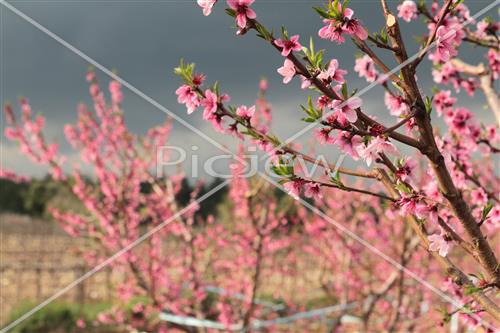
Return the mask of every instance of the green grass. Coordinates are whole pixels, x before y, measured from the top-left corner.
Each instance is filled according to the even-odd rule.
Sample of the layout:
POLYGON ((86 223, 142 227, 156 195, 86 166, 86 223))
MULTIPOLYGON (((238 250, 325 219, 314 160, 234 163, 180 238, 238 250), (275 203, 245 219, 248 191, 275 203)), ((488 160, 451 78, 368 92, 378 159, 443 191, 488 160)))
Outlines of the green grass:
MULTIPOLYGON (((76 323, 78 319, 84 320, 88 326, 96 317, 101 312, 110 308, 110 304, 106 303, 95 303, 80 305, 72 303, 60 302, 55 302, 46 306, 12 329, 11 333, 46 333, 56 331, 68 333, 79 332, 83 331, 77 328, 76 323)), ((31 301, 27 301, 22 303, 10 313, 9 322, 13 321, 32 309, 37 304, 31 301)))

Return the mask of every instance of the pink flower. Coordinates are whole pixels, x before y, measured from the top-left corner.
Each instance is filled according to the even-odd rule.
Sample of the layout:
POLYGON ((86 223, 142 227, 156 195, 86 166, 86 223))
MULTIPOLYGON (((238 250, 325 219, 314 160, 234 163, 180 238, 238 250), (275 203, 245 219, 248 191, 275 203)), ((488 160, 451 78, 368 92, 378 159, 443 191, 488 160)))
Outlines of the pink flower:
POLYGON ((340 149, 350 155, 354 160, 358 160, 359 156, 358 152, 362 147, 363 139, 357 135, 353 135, 349 132, 345 131, 341 131, 338 136, 337 140, 335 141, 338 145, 340 149))
POLYGON ((403 116, 408 114, 410 108, 409 107, 406 103, 403 97, 399 95, 393 96, 387 92, 386 91, 384 100, 385 104, 389 110, 391 115, 396 116, 398 117, 403 116))
POLYGON ((339 69, 339 64, 337 59, 332 59, 329 64, 328 68, 324 71, 321 72, 318 76, 319 79, 329 82, 334 81, 341 83, 345 83, 344 75, 348 73, 347 72, 346 70, 339 69))
POLYGON ((437 31, 436 36, 436 56, 437 60, 439 60, 443 62, 447 62, 451 58, 457 55, 457 51, 454 47, 453 42, 456 35, 456 31, 452 29, 448 30, 445 26, 440 26, 437 31))
POLYGON ((405 182, 410 182, 414 176, 414 172, 417 166, 417 162, 410 157, 397 169, 396 174, 396 176, 400 179, 405 182))
POLYGON ((307 183, 305 186, 305 188, 304 195, 309 198, 312 198, 317 200, 322 198, 322 195, 320 189, 320 185, 317 183, 307 183))
POLYGON ((418 11, 417 6, 414 1, 406 0, 396 8, 398 9, 398 17, 402 18, 404 21, 409 22, 414 19, 417 18, 418 14, 417 16, 418 11))
POLYGON ((487 220, 491 225, 495 227, 500 225, 500 205, 496 205, 490 212, 488 216, 489 216, 487 220))
POLYGON ((343 32, 342 26, 336 23, 336 22, 337 21, 333 20, 326 19, 322 21, 327 24, 327 25, 320 29, 318 33, 319 37, 330 40, 330 41, 334 41, 340 44, 344 42, 345 40, 346 39, 342 36, 343 32))
POLYGON ((252 118, 254 114, 256 109, 255 106, 253 106, 249 108, 248 109, 246 105, 245 107, 244 105, 237 108, 236 113, 239 116, 247 120, 249 120, 252 118))
POLYGON ((376 159, 379 153, 388 153, 394 155, 399 155, 397 148, 386 138, 381 136, 377 136, 369 143, 367 147, 360 152, 360 156, 364 159, 369 167, 375 158, 376 159))
POLYGON ((109 90, 114 104, 121 104, 121 103, 123 100, 123 94, 121 88, 121 83, 113 80, 109 84, 109 90))
POLYGON ((455 67, 451 62, 446 62, 440 69, 438 68, 434 69, 432 73, 433 74, 433 78, 436 83, 444 84, 448 84, 452 78, 453 79, 456 75, 457 71, 455 67))
POLYGON ((488 29, 490 24, 489 23, 487 20, 483 20, 477 23, 477 28, 476 33, 477 37, 482 38, 486 38, 487 36, 487 29, 488 29))
POLYGON ((203 9, 203 14, 206 16, 210 15, 213 7, 217 1, 218 0, 197 0, 197 4, 203 9))
POLYGON ((335 142, 334 138, 330 137, 330 132, 332 131, 328 128, 321 128, 323 129, 315 130, 314 133, 315 137, 316 137, 321 145, 329 144, 333 144, 335 142))
POLYGON ((473 190, 471 193, 471 200, 473 203, 481 206, 484 205, 488 202, 488 198, 486 193, 485 192, 482 188, 480 188, 473 190))
POLYGON ((77 327, 82 329, 86 327, 86 323, 83 319, 79 319, 76 321, 76 325, 77 327))
POLYGON ((205 92, 205 97, 200 103, 204 108, 203 118, 206 120, 211 120, 216 112, 218 108, 218 96, 210 90, 208 88, 205 92))
POLYGON ((452 242, 447 240, 448 237, 446 235, 443 230, 441 230, 441 234, 434 234, 429 236, 428 239, 430 242, 429 246, 429 250, 434 251, 438 251, 440 256, 445 257, 446 257, 452 247, 452 242))
POLYGON ((330 103, 330 107, 337 112, 336 114, 336 118, 339 123, 346 125, 346 120, 351 123, 356 122, 357 116, 356 109, 362 106, 362 102, 361 98, 357 97, 350 97, 347 101, 335 100, 330 103))
MULTIPOLYGON (((346 39, 341 35, 345 34, 354 35, 358 37, 359 39, 364 40, 368 37, 368 33, 362 26, 359 20, 352 18, 354 12, 351 8, 346 8, 341 14, 342 17, 338 18, 330 19, 324 19, 323 22, 327 25, 319 30, 318 34, 321 38, 330 40, 339 43, 343 43, 346 39)), ((343 10, 340 2, 339 4, 338 10, 343 10)))
POLYGON ((228 4, 230 8, 236 11, 236 22, 238 26, 242 29, 246 27, 247 23, 247 19, 256 19, 256 13, 248 7, 256 0, 227 0, 227 4, 228 4))
POLYGON ((414 197, 408 197, 403 195, 395 204, 399 209, 399 213, 401 216, 405 216, 415 214, 417 209, 417 199, 414 197))
POLYGON ((365 77, 368 83, 369 82, 373 82, 377 79, 378 75, 378 73, 376 69, 373 61, 372 58, 367 55, 364 56, 356 59, 355 64, 354 70, 358 73, 359 77, 365 77))
POLYGON ((278 39, 274 41, 275 45, 282 48, 282 50, 281 54, 286 57, 293 51, 299 51, 302 49, 302 45, 298 42, 299 38, 299 35, 294 35, 288 40, 278 39))
POLYGON ((291 60, 287 59, 285 59, 284 63, 285 64, 276 71, 284 77, 283 82, 283 83, 287 84, 292 80, 296 73, 295 65, 294 64, 291 60))
POLYGON ((354 35, 360 39, 363 40, 367 39, 368 35, 368 33, 361 24, 359 20, 351 18, 353 17, 354 11, 349 8, 346 8, 344 12, 344 22, 345 22, 343 26, 347 34, 354 35))
POLYGON ((301 191, 304 184, 304 181, 300 179, 290 181, 284 184, 283 186, 289 195, 298 200, 299 199, 300 191, 301 191))
POLYGON ((440 116, 448 111, 452 108, 456 101, 456 99, 457 98, 451 97, 451 91, 447 90, 443 90, 443 91, 438 92, 434 97, 433 101, 436 108, 437 114, 440 116))
POLYGON ((176 94, 178 95, 178 102, 186 105, 188 114, 191 114, 200 104, 200 102, 196 93, 191 86, 187 85, 183 85, 176 90, 176 94))
POLYGON ((426 219, 432 224, 437 224, 439 219, 438 210, 438 209, 436 205, 427 205, 423 203, 420 203, 416 206, 415 211, 415 215, 420 219, 426 219))
POLYGON ((301 75, 300 77, 301 81, 301 89, 305 89, 309 88, 312 84, 310 80, 307 78, 301 75))
POLYGON ((490 65, 491 72, 493 73, 493 77, 496 81, 500 76, 500 51, 492 48, 488 51, 487 57, 490 65))

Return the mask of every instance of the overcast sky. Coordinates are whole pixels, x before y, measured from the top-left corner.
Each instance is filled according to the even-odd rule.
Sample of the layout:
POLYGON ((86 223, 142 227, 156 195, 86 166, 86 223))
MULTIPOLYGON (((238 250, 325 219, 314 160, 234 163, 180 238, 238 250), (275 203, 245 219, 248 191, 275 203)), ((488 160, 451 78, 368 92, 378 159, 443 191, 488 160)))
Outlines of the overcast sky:
MULTIPOLYGON (((266 76, 270 81, 269 101, 274 105, 275 123, 274 132, 284 138, 306 125, 299 120, 302 116, 298 105, 305 102, 305 94, 299 90, 299 79, 285 87, 275 69, 282 65, 283 59, 277 52, 251 33, 243 37, 236 37, 232 19, 224 14, 225 1, 220 1, 211 17, 204 17, 195 0, 79 1, 56 1, 8 1, 14 6, 107 68, 117 70, 121 77, 168 109, 184 118, 204 132, 220 142, 234 148, 234 139, 216 134, 201 118, 201 111, 188 117, 184 107, 177 104, 175 93, 180 81, 172 72, 181 58, 197 63, 198 69, 208 75, 208 81, 220 81, 222 90, 231 94, 233 103, 242 104, 254 104, 259 79, 266 76)), ((47 116, 47 138, 64 142, 62 128, 65 123, 76 121, 76 105, 81 101, 89 102, 87 84, 84 79, 88 63, 1 5, 2 11, 2 104, 6 101, 15 102, 20 95, 28 97, 34 110, 47 116)), ((283 24, 291 34, 300 34, 304 44, 311 35, 316 38, 322 22, 310 7, 324 3, 319 1, 256 0, 254 7, 261 22, 278 31, 283 24)), ((127 122, 135 132, 142 133, 148 128, 164 120, 165 114, 130 91, 125 91, 124 109, 127 122)), ((341 46, 328 42, 317 41, 317 45, 327 49, 327 56, 339 59, 341 66, 349 71, 350 88, 363 88, 367 82, 358 79, 353 70, 355 49, 349 41, 341 46)), ((5 168, 14 169, 25 175, 42 175, 46 172, 20 155, 12 145, 4 140, 2 161, 5 168)), ((194 144, 201 147, 202 159, 215 154, 217 148, 176 122, 170 142, 187 148, 194 144)), ((370 29, 379 30, 383 23, 379 2, 375 0, 352 0, 350 6, 370 29)), ((386 120, 381 89, 374 89, 363 96, 366 111, 386 120)), ((483 109, 484 99, 463 97, 460 102, 469 107, 488 123, 493 119, 490 111, 483 109)), ((424 31, 421 22, 409 24, 401 23, 411 45, 412 37, 424 31)), ((427 60, 417 75, 424 88, 433 87, 427 60)), ((473 15, 492 1, 466 1, 473 15)), ((483 50, 467 49, 466 58, 471 61, 482 61, 483 50)), ((103 84, 108 78, 100 72, 98 77, 103 84)), ((63 153, 72 154, 71 149, 63 144, 63 153)), ((497 9, 487 13, 498 19, 497 9)), ((414 42, 409 51, 414 53, 418 48, 414 42)), ((389 1, 395 11, 398 1, 389 1)), ((311 136, 305 135, 300 142, 304 142, 311 136)))

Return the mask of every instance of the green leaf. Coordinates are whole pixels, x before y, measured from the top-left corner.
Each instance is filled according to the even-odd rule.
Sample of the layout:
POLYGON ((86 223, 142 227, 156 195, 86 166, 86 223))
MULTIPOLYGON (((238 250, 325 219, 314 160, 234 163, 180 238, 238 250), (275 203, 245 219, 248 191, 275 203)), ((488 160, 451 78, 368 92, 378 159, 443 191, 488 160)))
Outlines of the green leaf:
POLYGON ((434 97, 434 95, 432 98, 428 96, 426 96, 425 101, 425 108, 427 113, 430 114, 432 110, 432 104, 434 97))
POLYGON ((228 8, 227 9, 226 7, 225 12, 232 17, 236 17, 236 11, 232 9, 228 8))
POLYGON ((482 220, 485 220, 488 216, 493 207, 494 206, 492 202, 488 202, 486 206, 483 208, 482 215, 482 220))
POLYGON ((314 10, 322 17, 327 19, 331 19, 332 18, 330 14, 324 9, 320 7, 313 7, 314 10))
POLYGON ((412 192, 410 188, 406 185, 403 183, 398 182, 395 186, 396 189, 401 192, 404 193, 410 194, 412 192))
POLYGON ((481 289, 480 287, 473 286, 467 285, 469 286, 465 286, 464 294, 469 296, 482 290, 481 289))
POLYGON ((348 91, 347 84, 345 81, 342 85, 342 94, 345 100, 346 99, 348 98, 348 91))

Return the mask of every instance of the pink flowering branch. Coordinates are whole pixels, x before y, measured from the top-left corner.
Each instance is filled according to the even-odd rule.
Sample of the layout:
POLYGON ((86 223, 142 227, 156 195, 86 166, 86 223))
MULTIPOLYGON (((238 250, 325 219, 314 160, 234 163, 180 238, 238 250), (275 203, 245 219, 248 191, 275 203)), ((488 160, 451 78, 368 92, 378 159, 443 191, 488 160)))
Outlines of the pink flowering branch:
MULTIPOLYGON (((418 66, 425 57, 432 43, 435 41, 438 31, 446 17, 449 13, 454 0, 447 0, 443 7, 441 9, 439 17, 436 22, 433 30, 429 36, 422 50, 419 54, 415 60, 411 65, 414 69, 418 66)), ((388 10, 386 4, 384 9, 387 13, 388 10)), ((386 0, 381 0, 384 1, 386 0)))
MULTIPOLYGON (((420 150, 430 161, 440 185, 440 189, 445 197, 450 203, 455 214, 459 218, 472 241, 476 246, 483 265, 490 278, 500 284, 500 267, 493 251, 490 245, 479 228, 460 192, 455 186, 446 166, 443 158, 436 144, 430 118, 428 114, 425 110, 424 103, 415 80, 415 67, 403 69, 405 81, 411 90, 407 97, 410 100, 415 102, 419 111, 416 116, 416 120, 421 137, 420 142, 421 146, 420 150)), ((408 58, 396 19, 394 24, 387 27, 389 35, 394 45, 398 45, 400 51, 396 56, 399 63, 405 62, 408 58)), ((391 13, 387 8, 385 1, 381 0, 383 5, 386 18, 391 17, 391 13)))
MULTIPOLYGON (((458 191, 454 186, 447 169, 443 162, 435 142, 430 121, 417 85, 415 79, 415 66, 407 66, 402 69, 403 75, 402 87, 405 93, 405 98, 414 109, 414 113, 421 136, 419 141, 405 137, 401 138, 391 131, 389 136, 418 149, 434 163, 436 172, 442 189, 451 187, 451 192, 456 192, 452 196, 444 192, 445 196, 450 201, 458 216, 464 223, 469 234, 474 234, 473 238, 479 241, 482 254, 482 261, 496 279, 498 275, 496 260, 491 249, 475 225, 471 215, 465 210, 461 208, 466 203, 459 198, 458 191)), ((277 50, 285 54, 287 59, 280 73, 285 76, 286 83, 296 74, 300 75, 332 100, 343 100, 341 96, 330 87, 325 84, 320 78, 321 73, 312 73, 294 54, 292 49, 286 51, 283 42, 277 43, 274 37, 253 17, 248 19, 245 27, 241 27, 240 34, 244 34, 250 29, 254 29, 277 50)), ((397 61, 401 64, 407 60, 408 56, 402 39, 397 20, 390 12, 385 1, 381 1, 386 19, 387 30, 397 61)), ((348 30, 342 23, 338 23, 339 16, 348 21, 352 19, 352 11, 345 10, 343 6, 338 12, 333 14, 324 11, 320 12, 326 18, 325 23, 330 24, 319 32, 321 36, 342 41, 342 37, 335 34, 344 32, 351 33, 356 30, 348 30), (333 15, 331 20, 329 15, 333 15)), ((441 26, 451 7, 451 1, 447 1, 434 25, 433 29, 424 50, 420 56, 422 60, 426 53, 427 49, 436 37, 444 34, 442 42, 442 58, 450 56, 453 52, 449 49, 448 41, 449 37, 441 26)), ((358 120, 354 122, 359 131, 365 131, 371 127, 383 133, 387 128, 372 120, 357 107, 356 111, 358 120)), ((373 52, 361 42, 367 35, 354 33, 358 43, 369 55, 374 56, 373 52)), ((336 11, 337 2, 329 7, 329 11, 336 11)), ((380 67, 385 71, 386 66, 379 63, 380 67)), ((309 58, 309 65, 314 65, 309 58)), ((375 63, 379 60, 375 55, 375 63)))
MULTIPOLYGON (((480 86, 485 96, 488 103, 496 118, 498 126, 500 127, 500 97, 498 92, 495 88, 495 76, 491 69, 487 69, 482 63, 476 66, 470 65, 459 59, 456 58, 452 60, 452 63, 458 71, 470 75, 479 77, 480 86)), ((500 56, 496 57, 500 58, 500 56)))

